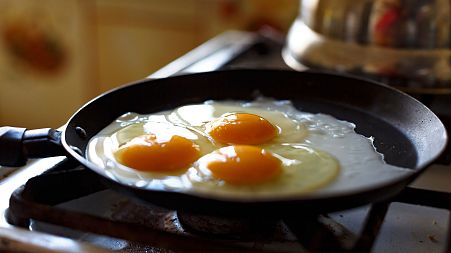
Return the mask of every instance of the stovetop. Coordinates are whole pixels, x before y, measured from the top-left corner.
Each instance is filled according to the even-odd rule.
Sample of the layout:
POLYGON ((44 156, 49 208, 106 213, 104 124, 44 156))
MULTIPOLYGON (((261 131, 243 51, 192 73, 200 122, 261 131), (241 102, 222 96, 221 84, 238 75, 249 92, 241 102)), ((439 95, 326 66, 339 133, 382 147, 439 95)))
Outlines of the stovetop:
MULTIPOLYGON (((394 199, 389 201, 335 213, 318 215, 300 214, 302 219, 271 221, 269 226, 253 228, 238 222, 231 226, 230 222, 214 221, 220 228, 216 235, 195 230, 184 221, 183 214, 150 205, 103 187, 89 171, 62 156, 31 161, 0 182, 0 249, 19 249, 23 252, 39 252, 39 250, 77 252, 81 249, 91 252, 123 251, 128 252, 198 252, 202 251, 231 252, 333 252, 351 252, 352 245, 356 245, 353 252, 445 252, 450 230, 449 210, 451 202, 450 192, 451 166, 434 165, 408 189, 394 199), (224 233, 224 229, 233 232, 224 233), (242 234, 242 230, 251 231, 242 234), (24 228, 32 232, 18 229, 24 228)), ((260 33, 228 32, 209 41, 148 77, 159 78, 177 74, 233 68, 278 68, 289 69, 280 56, 284 37, 270 31, 260 33)), ((449 108, 442 98, 430 98, 430 104, 446 113, 449 108)), ((211 226, 211 221, 197 218, 193 224, 211 226)))

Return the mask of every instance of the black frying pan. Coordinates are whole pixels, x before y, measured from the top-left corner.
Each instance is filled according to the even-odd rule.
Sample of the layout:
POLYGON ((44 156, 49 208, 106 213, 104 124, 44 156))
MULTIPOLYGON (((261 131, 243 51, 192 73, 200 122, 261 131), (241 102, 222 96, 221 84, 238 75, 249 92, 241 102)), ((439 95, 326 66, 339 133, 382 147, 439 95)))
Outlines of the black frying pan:
POLYGON ((232 70, 186 75, 154 80, 143 80, 111 91, 96 98, 81 108, 69 121, 66 128, 62 133, 54 130, 35 130, 27 131, 23 129, 3 128, 0 132, 2 139, 0 143, 0 162, 5 165, 19 165, 25 161, 25 157, 42 157, 63 154, 74 158, 99 175, 112 187, 159 205, 194 212, 235 215, 253 214, 285 215, 308 211, 319 212, 327 212, 349 208, 386 199, 398 193, 432 162, 436 159, 445 147, 447 139, 446 130, 438 118, 425 106, 411 97, 391 87, 364 80, 324 73, 284 71, 278 70, 232 70), (252 200, 227 200, 193 195, 177 192, 143 189, 122 184, 109 177, 104 170, 87 161, 84 156, 89 139, 123 113, 132 111, 143 114, 161 111, 192 103, 200 103, 206 100, 253 100, 257 90, 260 95, 277 99, 289 99, 299 109, 309 112, 322 112, 355 123, 357 132, 366 136, 374 136, 376 149, 385 155, 386 162, 393 165, 411 168, 415 173, 387 181, 377 187, 360 189, 344 194, 333 194, 317 197, 307 195, 282 199, 252 200), (60 141, 64 149, 60 148, 60 141))

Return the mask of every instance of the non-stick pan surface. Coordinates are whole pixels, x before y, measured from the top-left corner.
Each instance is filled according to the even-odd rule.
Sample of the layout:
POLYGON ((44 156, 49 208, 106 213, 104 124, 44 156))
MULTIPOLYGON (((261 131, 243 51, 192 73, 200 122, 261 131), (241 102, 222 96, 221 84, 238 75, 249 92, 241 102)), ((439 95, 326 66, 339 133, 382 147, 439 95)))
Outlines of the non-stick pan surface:
POLYGON ((324 73, 302 72, 275 70, 230 70, 178 76, 154 80, 143 80, 111 91, 96 98, 84 106, 70 119, 62 136, 62 143, 70 155, 100 175, 113 187, 153 203, 173 208, 194 212, 237 215, 246 214, 262 214, 281 215, 294 214, 305 211, 326 212, 348 208, 386 199, 398 193, 441 153, 445 146, 447 138, 445 128, 438 118, 426 107, 411 97, 390 87, 364 80, 324 73), (127 112, 134 112, 145 114, 165 110, 192 103, 201 103, 207 100, 253 100, 257 96, 263 96, 281 100, 291 100, 299 110, 315 113, 319 112, 329 114, 339 119, 356 123, 356 132, 368 136, 374 136, 376 149, 384 155, 387 163, 412 169, 414 173, 398 178, 394 178, 376 187, 358 189, 352 192, 318 197, 306 195, 284 199, 255 200, 251 199, 239 200, 205 197, 176 192, 144 189, 119 183, 112 178, 102 169, 85 160, 85 153, 88 142, 92 137, 119 116, 127 112))

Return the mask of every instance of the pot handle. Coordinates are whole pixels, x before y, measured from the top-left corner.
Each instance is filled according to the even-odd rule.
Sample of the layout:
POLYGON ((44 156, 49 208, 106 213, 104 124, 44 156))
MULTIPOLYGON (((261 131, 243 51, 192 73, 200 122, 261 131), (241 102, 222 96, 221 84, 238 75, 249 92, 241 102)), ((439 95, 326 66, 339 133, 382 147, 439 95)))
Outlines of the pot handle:
POLYGON ((40 158, 63 155, 66 154, 65 150, 61 143, 61 131, 49 128, 29 130, 24 128, 12 127, 0 127, 0 166, 5 166, 16 167, 25 165, 28 158, 40 158))

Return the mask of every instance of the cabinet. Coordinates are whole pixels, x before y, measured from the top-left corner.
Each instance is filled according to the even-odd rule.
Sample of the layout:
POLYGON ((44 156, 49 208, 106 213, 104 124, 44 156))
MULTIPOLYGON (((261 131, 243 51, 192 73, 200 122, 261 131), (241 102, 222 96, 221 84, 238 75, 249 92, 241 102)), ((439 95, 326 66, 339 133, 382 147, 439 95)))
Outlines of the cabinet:
POLYGON ((71 114, 83 103, 88 100, 92 92, 94 72, 89 50, 92 46, 89 29, 90 25, 83 1, 69 1, 47 0, 40 1, 14 0, 14 1, 0 1, 0 124, 26 127, 30 128, 39 127, 56 127, 62 125, 71 114))
POLYGON ((129 1, 119 0, 44 0, 40 1, 26 0, 0 1, 0 125, 11 125, 32 128, 61 126, 82 105, 100 93, 123 84, 143 78, 196 46, 206 39, 206 22, 201 10, 208 10, 216 1, 183 0, 153 1, 133 0, 129 1))
POLYGON ((97 42, 100 90, 104 91, 121 84, 142 78, 157 70, 201 43, 208 38, 208 30, 209 24, 206 13, 215 8, 215 1, 193 0, 147 1, 134 0, 130 1, 112 0, 97 1, 97 42), (135 78, 130 79, 131 75, 135 78))
POLYGON ((46 127, 57 127, 63 125, 78 108, 91 99, 107 90, 145 77, 210 38, 227 29, 245 29, 271 18, 287 27, 297 12, 297 0, 249 0, 243 1, 231 0, 41 0, 2 0, 0 4, 0 125, 24 126, 29 128, 46 127))

